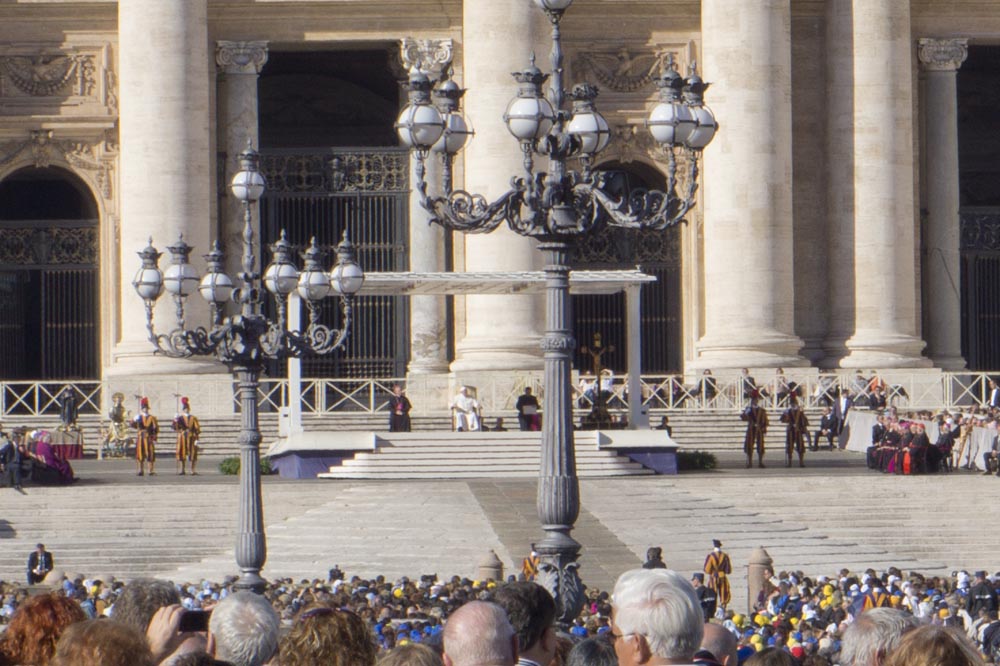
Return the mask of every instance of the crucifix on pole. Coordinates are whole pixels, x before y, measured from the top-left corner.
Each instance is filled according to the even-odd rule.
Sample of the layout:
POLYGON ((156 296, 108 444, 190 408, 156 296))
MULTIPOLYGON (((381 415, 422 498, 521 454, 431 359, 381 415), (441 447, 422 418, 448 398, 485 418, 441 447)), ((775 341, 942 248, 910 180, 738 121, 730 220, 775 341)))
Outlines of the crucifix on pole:
POLYGON ((591 412, 583 419, 583 427, 590 429, 607 428, 612 425, 612 420, 607 407, 607 396, 602 385, 602 375, 604 368, 602 361, 603 354, 614 353, 615 349, 613 345, 604 346, 600 332, 594 332, 593 337, 593 342, 591 346, 581 346, 581 352, 591 357, 594 376, 592 407, 591 412))

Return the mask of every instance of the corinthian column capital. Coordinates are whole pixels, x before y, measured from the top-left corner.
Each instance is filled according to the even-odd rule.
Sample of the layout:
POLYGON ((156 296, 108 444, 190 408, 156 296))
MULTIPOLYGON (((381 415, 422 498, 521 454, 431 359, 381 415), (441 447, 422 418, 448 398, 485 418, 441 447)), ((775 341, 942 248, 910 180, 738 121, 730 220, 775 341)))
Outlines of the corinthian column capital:
POLYGON ((433 79, 438 77, 450 67, 453 57, 453 40, 449 38, 443 39, 417 39, 406 37, 401 40, 401 57, 403 64, 407 71, 417 69, 423 72, 433 79))
POLYGON ((259 74, 268 58, 268 41, 224 41, 220 40, 216 44, 216 63, 225 74, 259 74))
POLYGON ((956 71, 966 59, 968 54, 968 40, 964 38, 939 39, 931 38, 919 38, 918 43, 918 59, 923 69, 927 71, 956 71))

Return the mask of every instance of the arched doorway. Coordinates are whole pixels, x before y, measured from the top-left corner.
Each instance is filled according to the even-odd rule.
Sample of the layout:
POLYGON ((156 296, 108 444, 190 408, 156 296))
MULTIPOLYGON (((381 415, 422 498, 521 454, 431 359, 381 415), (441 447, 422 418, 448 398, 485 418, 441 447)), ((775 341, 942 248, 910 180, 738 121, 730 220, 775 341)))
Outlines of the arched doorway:
POLYGON ((98 212, 95 200, 84 184, 70 172, 55 168, 26 168, 13 173, 0 182, 0 350, 0 380, 98 379, 100 373, 98 263, 98 212))
MULTIPOLYGON (((679 230, 650 231, 616 228, 607 228, 585 238, 577 245, 573 259, 573 268, 596 270, 619 270, 640 267, 642 271, 657 277, 657 282, 642 287, 641 302, 642 369, 644 373, 673 373, 682 370, 683 358, 681 320, 681 262, 679 230)), ((626 313, 625 294, 610 295, 573 295, 574 333, 580 346, 589 345, 595 333, 601 333, 603 345, 614 345, 616 351, 606 353, 602 358, 602 363, 617 373, 624 372, 627 367, 626 313)), ((605 172, 607 188, 615 198, 623 198, 636 188, 665 190, 665 178, 652 167, 639 163, 622 164, 615 162, 601 165, 600 170, 605 172)), ((592 360, 577 349, 575 368, 589 372, 592 360)))

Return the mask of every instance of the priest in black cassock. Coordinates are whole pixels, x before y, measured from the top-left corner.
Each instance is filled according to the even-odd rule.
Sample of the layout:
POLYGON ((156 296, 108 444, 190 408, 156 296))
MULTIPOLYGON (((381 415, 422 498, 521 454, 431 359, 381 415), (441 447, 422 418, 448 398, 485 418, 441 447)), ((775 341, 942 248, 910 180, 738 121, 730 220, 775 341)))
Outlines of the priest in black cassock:
POLYGON ((390 413, 389 424, 389 432, 410 432, 411 428, 409 413, 412 407, 410 402, 403 392, 402 386, 398 384, 393 384, 393 392, 389 400, 389 409, 390 413))

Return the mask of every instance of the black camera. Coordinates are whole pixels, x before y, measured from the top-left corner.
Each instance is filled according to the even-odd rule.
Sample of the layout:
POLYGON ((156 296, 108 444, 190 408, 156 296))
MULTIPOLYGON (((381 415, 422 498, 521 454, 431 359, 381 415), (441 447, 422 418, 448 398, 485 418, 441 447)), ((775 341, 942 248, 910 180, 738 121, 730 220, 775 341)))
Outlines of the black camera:
POLYGON ((209 620, 212 611, 198 610, 187 610, 182 614, 178 629, 181 632, 204 632, 208 630, 209 620))

